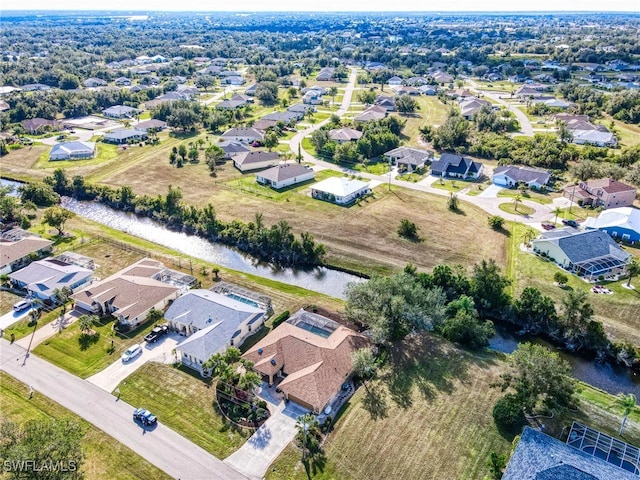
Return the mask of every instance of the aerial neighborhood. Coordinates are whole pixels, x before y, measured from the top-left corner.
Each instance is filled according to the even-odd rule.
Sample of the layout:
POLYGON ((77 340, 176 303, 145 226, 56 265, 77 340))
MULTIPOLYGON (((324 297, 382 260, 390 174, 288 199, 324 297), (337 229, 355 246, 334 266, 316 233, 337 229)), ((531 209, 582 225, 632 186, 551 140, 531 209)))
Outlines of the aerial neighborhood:
POLYGON ((62 479, 445 479, 632 479, 640 475, 640 388, 635 380, 640 368, 640 16, 636 13, 415 13, 167 12, 131 13, 6 11, 2 16, 0 102, 0 413, 2 478, 37 478, 44 465, 62 479))

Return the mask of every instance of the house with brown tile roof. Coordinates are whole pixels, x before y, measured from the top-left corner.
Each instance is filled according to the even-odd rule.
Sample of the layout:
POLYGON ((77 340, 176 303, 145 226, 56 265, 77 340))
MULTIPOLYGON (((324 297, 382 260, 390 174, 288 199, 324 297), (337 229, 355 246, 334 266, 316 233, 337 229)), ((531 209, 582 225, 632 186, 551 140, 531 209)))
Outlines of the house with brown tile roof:
POLYGON ((353 372, 352 355, 354 351, 369 345, 369 340, 362 335, 320 315, 300 310, 245 353, 242 357, 253 362, 253 367, 270 385, 277 382, 286 399, 293 401, 317 413, 321 412, 341 390, 342 386, 351 376, 353 372))
POLYGON ((36 236, 26 236, 15 241, 5 240, 0 237, 0 274, 5 274, 10 273, 26 265, 31 261, 32 256, 39 258, 46 254, 51 252, 52 248, 53 242, 36 236))
POLYGON ((184 282, 179 280, 180 273, 169 270, 160 262, 148 258, 144 258, 130 266, 72 295, 76 309, 87 311, 101 316, 112 315, 117 318, 120 324, 133 328, 146 321, 147 315, 152 308, 163 311, 169 302, 188 290, 189 281, 186 276, 184 282))
POLYGON ((622 182, 609 178, 584 181, 576 185, 567 186, 564 190, 564 196, 568 198, 582 206, 591 206, 595 208, 601 206, 605 209, 609 208, 626 207, 632 206, 637 194, 637 189, 622 182))

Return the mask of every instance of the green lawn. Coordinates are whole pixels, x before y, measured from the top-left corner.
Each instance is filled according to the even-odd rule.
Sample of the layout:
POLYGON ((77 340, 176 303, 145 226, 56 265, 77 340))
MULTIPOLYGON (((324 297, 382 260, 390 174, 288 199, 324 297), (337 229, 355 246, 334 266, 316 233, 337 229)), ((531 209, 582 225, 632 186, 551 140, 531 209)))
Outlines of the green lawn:
POLYGON ((127 347, 141 340, 153 327, 152 323, 145 324, 137 329, 125 334, 116 334, 111 336, 113 321, 112 317, 101 320, 94 328, 95 334, 89 337, 81 335, 77 322, 69 326, 61 332, 40 344, 34 349, 34 353, 56 365, 82 378, 86 378, 102 370, 115 361, 119 361, 121 355, 127 347), (113 341, 114 351, 110 353, 109 350, 113 341))
POLYGON ((458 192, 470 186, 476 185, 474 182, 469 182, 461 180, 449 180, 439 179, 431 184, 432 187, 451 192, 458 192))
POLYGON ((506 197, 513 198, 519 195, 523 198, 521 199, 529 200, 543 204, 551 204, 554 198, 551 194, 547 192, 541 193, 528 190, 523 194, 520 190, 503 188, 498 193, 498 197, 506 197))
POLYGON ((498 205, 499 209, 507 213, 518 215, 526 216, 532 214, 535 210, 532 208, 519 202, 517 207, 515 203, 509 202, 507 203, 502 203, 498 205))
POLYGON ((225 458, 239 448, 253 432, 248 429, 242 429, 231 424, 220 415, 214 402, 214 387, 201 379, 197 373, 189 373, 185 370, 149 361, 119 385, 121 399, 132 405, 139 405, 154 412, 163 424, 179 433, 219 458, 225 458))
POLYGON ((65 418, 75 419, 79 421, 85 433, 82 442, 82 448, 85 458, 81 469, 87 480, 123 480, 154 479, 163 480, 172 478, 139 456, 132 450, 116 441, 110 436, 76 416, 72 413, 46 397, 37 393, 29 400, 29 388, 4 372, 0 372, 0 404, 2 408, 2 416, 10 419, 14 422, 21 423, 31 420, 50 418, 60 419, 65 418))
MULTIPOLYGON (((326 458, 305 468, 301 462, 301 451, 293 445, 288 446, 266 472, 267 480, 384 479, 416 478, 423 479, 481 479, 488 473, 486 464, 490 451, 508 454, 511 448, 512 436, 500 433, 494 423, 491 411, 496 401, 502 394, 501 389, 488 387, 505 371, 504 355, 497 353, 471 353, 457 348, 442 339, 427 334, 401 343, 394 348, 378 379, 359 389, 339 416, 333 432, 328 435, 324 445, 326 458)), ((574 419, 615 437, 621 420, 621 411, 613 396, 579 382, 578 391, 579 408, 575 411, 557 410, 553 419, 541 419, 546 433, 558 437, 574 419)), ((640 441, 640 410, 637 406, 630 416, 624 440, 637 445, 640 441)))
POLYGON ((34 330, 34 326, 37 329, 55 320, 60 314, 63 308, 58 308, 44 315, 39 318, 36 325, 32 323, 30 316, 27 316, 6 329, 4 335, 7 339, 13 332, 15 340, 17 340, 31 334, 34 330))
POLYGON ((389 165, 387 161, 377 158, 379 159, 372 159, 365 163, 356 164, 353 168, 358 171, 369 173, 377 175, 384 175, 388 174, 389 170, 389 165))
MULTIPOLYGON (((511 232, 508 268, 508 275, 512 281, 511 290, 512 295, 519 295, 526 286, 535 287, 555 301, 556 305, 560 305, 561 300, 566 294, 566 289, 581 289, 589 291, 591 286, 574 275, 568 275, 569 281, 565 290, 555 286, 553 277, 555 273, 562 270, 554 264, 539 257, 519 250, 525 226, 518 223, 512 223, 510 228, 511 232)), ((613 340, 629 342, 640 346, 640 332, 638 319, 640 319, 640 288, 632 291, 621 286, 627 280, 621 280, 617 282, 604 282, 603 284, 614 292, 613 295, 600 295, 589 293, 589 301, 594 309, 596 319, 603 322, 605 330, 613 340)), ((631 254, 639 255, 637 250, 626 248, 631 254)), ((635 280, 636 286, 640 286, 640 281, 635 280)))
POLYGON ((97 152, 96 156, 92 159, 78 160, 63 160, 49 161, 49 149, 48 149, 40 155, 34 167, 37 168, 64 168, 62 169, 77 167, 80 165, 85 166, 89 166, 101 163, 116 158, 118 155, 118 149, 117 145, 108 144, 101 142, 97 142, 96 146, 97 152))

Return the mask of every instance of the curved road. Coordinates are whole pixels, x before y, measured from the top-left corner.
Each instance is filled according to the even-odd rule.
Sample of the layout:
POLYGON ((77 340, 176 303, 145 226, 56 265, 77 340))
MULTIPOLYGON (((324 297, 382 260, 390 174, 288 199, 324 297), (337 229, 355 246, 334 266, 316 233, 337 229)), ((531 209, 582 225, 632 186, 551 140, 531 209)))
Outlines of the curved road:
POLYGON ((156 428, 145 430, 132 421, 132 414, 134 407, 118 400, 113 396, 100 388, 65 371, 33 355, 25 358, 26 350, 17 344, 9 344, 5 339, 0 339, 0 369, 22 382, 33 387, 36 395, 43 394, 99 428, 171 476, 183 480, 247 480, 247 477, 167 427, 160 422, 156 428))
MULTIPOLYGON (((312 163, 323 169, 329 169, 383 183, 388 183, 405 188, 448 197, 451 193, 445 190, 432 187, 431 184, 437 179, 430 176, 417 183, 406 182, 393 178, 389 181, 388 175, 375 175, 342 167, 319 159, 304 150, 301 145, 303 139, 329 122, 329 118, 298 133, 290 140, 290 150, 297 155, 299 145, 302 156, 305 161, 312 163)), ((464 193, 459 193, 458 198, 481 208, 491 215, 499 215, 508 220, 534 224, 544 222, 553 219, 552 211, 556 206, 567 207, 567 200, 563 198, 557 199, 550 205, 545 205, 524 199, 521 203, 534 209, 534 213, 528 216, 513 215, 505 212, 499 208, 499 204, 511 202, 509 197, 489 197, 471 196, 464 193)), ((349 79, 340 108, 336 113, 340 116, 344 115, 348 110, 355 87, 357 75, 357 70, 352 67, 349 79)), ((513 109, 520 122, 525 135, 533 136, 530 120, 518 109, 513 109), (525 117, 522 121, 520 116, 525 117)), ((500 99, 495 100, 509 107, 506 102, 500 99)), ((473 81, 471 85, 478 86, 473 81)))

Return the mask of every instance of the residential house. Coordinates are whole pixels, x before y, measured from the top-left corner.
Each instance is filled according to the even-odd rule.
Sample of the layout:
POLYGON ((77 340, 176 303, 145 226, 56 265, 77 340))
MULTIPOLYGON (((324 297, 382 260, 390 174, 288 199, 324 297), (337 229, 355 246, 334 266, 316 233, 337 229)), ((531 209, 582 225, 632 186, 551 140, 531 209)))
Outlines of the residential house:
POLYGON ((254 98, 251 96, 244 94, 236 94, 231 97, 231 100, 240 100, 245 102, 246 103, 254 103, 254 98))
POLYGON ((441 71, 437 71, 429 75, 436 83, 440 84, 444 84, 452 82, 454 78, 452 75, 445 73, 441 71))
POLYGON ((0 111, 5 111, 10 109, 11 108, 9 104, 8 103, 4 101, 0 101, 0 111))
POLYGON ((317 81, 329 81, 333 80, 333 76, 335 72, 335 68, 329 67, 323 67, 320 71, 316 78, 317 81))
POLYGON ((449 153, 443 153, 439 159, 433 161, 431 167, 431 175, 442 177, 447 177, 467 179, 475 179, 479 178, 482 172, 483 166, 481 163, 473 161, 469 158, 449 153))
POLYGON ((475 97, 464 97, 460 104, 461 114, 464 118, 468 120, 472 120, 475 114, 481 109, 485 106, 491 106, 491 103, 485 100, 482 100, 475 97))
POLYGON ((523 431, 501 479, 504 480, 633 480, 638 478, 637 474, 631 473, 637 470, 638 458, 632 459, 626 454, 621 456, 615 452, 637 452, 637 448, 627 445, 600 432, 595 431, 574 422, 566 444, 542 432, 527 426, 523 431))
MULTIPOLYGON (((188 90, 168 92, 149 101, 144 103, 147 109, 153 109, 163 104, 163 103, 172 102, 183 100, 190 100, 194 94, 192 90, 188 88, 188 90)), ((131 90, 133 91, 133 87, 131 90)))
POLYGON ((131 86, 131 81, 129 78, 125 77, 120 77, 115 80, 115 85, 118 86, 131 86))
POLYGON ((55 259, 45 259, 32 262, 27 266, 8 275, 12 284, 18 288, 25 289, 32 297, 37 298, 47 303, 56 302, 56 291, 67 287, 73 291, 92 281, 93 270, 65 262, 55 259))
POLYGON ((125 118, 131 118, 135 116, 140 113, 140 110, 129 106, 121 105, 116 105, 103 110, 103 115, 110 118, 122 119, 125 118))
POLYGON ((47 131, 54 131, 59 129, 59 122, 42 118, 32 118, 34 119, 23 120, 21 124, 27 133, 32 134, 39 134, 43 133, 47 131))
POLYGON ((397 165, 400 172, 413 172, 417 170, 425 168, 426 164, 432 160, 434 152, 416 148, 402 146, 387 152, 384 155, 391 163, 397 165))
POLYGON ((538 238, 532 241, 532 247, 534 252, 549 258, 565 270, 590 280, 597 280, 600 276, 604 277, 623 273, 627 264, 631 261, 631 255, 618 246, 607 234, 599 230, 592 230, 580 231, 571 227, 543 232, 538 238))
POLYGON ((130 128, 128 129, 118 129, 111 132, 106 133, 103 137, 103 141, 108 143, 121 144, 135 143, 141 141, 146 140, 148 136, 146 131, 135 129, 137 128, 130 128))
POLYGON ((302 100, 304 104, 315 105, 319 105, 323 102, 322 98, 322 94, 320 90, 313 90, 313 89, 308 91, 303 95, 302 100))
POLYGON ((342 177, 331 177, 311 186, 311 194, 313 198, 329 201, 341 205, 347 205, 355 201, 356 199, 371 193, 371 188, 368 182, 342 177))
POLYGON ((617 140, 613 134, 603 125, 591 123, 587 115, 574 115, 561 113, 554 115, 555 120, 565 122, 573 137, 573 143, 580 144, 588 144, 603 147, 615 147, 617 144, 617 140))
POLYGON ((436 86, 431 85, 423 85, 419 87, 418 88, 423 95, 434 96, 432 95, 437 95, 438 91, 436 86))
POLYGON ((407 79, 405 82, 408 85, 417 87, 426 85, 430 82, 429 81, 426 77, 420 76, 415 76, 407 79))
POLYGON ((135 125, 135 129, 148 133, 151 129, 157 132, 164 130, 167 126, 166 122, 156 119, 151 119, 146 121, 140 122, 135 125))
POLYGON ((493 183, 499 186, 513 188, 523 184, 532 189, 539 190, 544 189, 550 181, 551 175, 548 171, 530 167, 521 167, 511 165, 507 166, 500 166, 495 169, 492 179, 493 183))
POLYGON ((251 150, 249 147, 242 143, 235 141, 222 141, 217 145, 226 153, 224 158, 229 159, 241 153, 250 152, 251 150))
POLYGON ((298 103, 288 106, 287 111, 296 113, 299 115, 299 119, 302 120, 306 114, 316 112, 317 108, 312 105, 306 105, 302 103, 298 103))
POLYGON ((380 70, 385 68, 385 66, 383 63, 372 61, 370 61, 365 63, 364 67, 366 70, 373 71, 380 70))
POLYGON ((579 204, 581 206, 603 207, 605 209, 619 207, 628 207, 633 205, 637 192, 636 188, 614 179, 607 178, 585 181, 575 185, 569 186, 564 189, 564 196, 579 204))
POLYGON ((29 84, 21 86, 22 91, 46 91, 51 89, 52 87, 51 86, 39 83, 35 83, 33 84, 29 84))
POLYGON ((255 128, 245 127, 239 127, 235 128, 231 128, 226 131, 221 135, 222 139, 227 140, 245 143, 252 143, 257 141, 261 142, 265 140, 264 139, 265 132, 261 130, 255 128))
POLYGON ((273 112, 265 115, 260 119, 267 120, 272 120, 278 122, 282 122, 286 125, 295 123, 300 120, 304 117, 304 113, 292 111, 287 110, 282 112, 273 112))
POLYGON ((314 171, 309 167, 295 163, 279 164, 255 175, 257 182, 271 187, 275 189, 280 189, 314 179, 314 171))
POLYGON ((248 350, 242 357, 254 363, 253 367, 269 385, 277 384, 278 390, 282 392, 285 398, 317 413, 323 412, 354 373, 352 356, 355 351, 369 345, 369 339, 323 316, 300 310, 248 350))
POLYGON ((147 320, 151 308, 162 312, 168 304, 195 284, 196 278, 166 268, 161 262, 148 258, 144 258, 100 281, 94 283, 88 287, 72 295, 76 309, 82 312, 88 312, 101 316, 112 315, 117 318, 118 324, 126 328, 134 328, 147 320))
POLYGON ((240 86, 247 82, 246 81, 244 77, 240 75, 236 75, 232 76, 228 76, 222 79, 221 83, 234 86, 240 86))
POLYGON ((387 109, 376 105, 375 105, 366 109, 355 117, 354 118, 354 122, 364 122, 381 120, 387 116, 387 109))
POLYGON ((402 86, 403 84, 403 80, 401 77, 397 76, 393 76, 387 80, 387 85, 392 86, 402 86))
POLYGON ((242 172, 244 172, 266 168, 278 165, 279 161, 279 155, 277 152, 259 151, 251 151, 253 152, 239 153, 232 158, 235 167, 242 172))
POLYGON ((276 127, 278 123, 278 121, 271 119, 266 119, 262 118, 257 120, 253 123, 252 127, 259 130, 265 131, 265 132, 276 127))
POLYGON ((34 235, 33 236, 24 231, 24 235, 20 234, 17 238, 11 239, 4 236, 0 237, 0 274, 8 274, 25 266, 34 259, 40 258, 52 252, 53 242, 34 235))
POLYGON ((203 376, 207 376, 211 373, 203 368, 203 364, 213 355, 225 351, 229 346, 240 347, 246 338, 256 332, 263 326, 267 312, 250 299, 242 297, 234 293, 226 295, 203 289, 194 289, 177 298, 165 312, 164 317, 168 323, 170 328, 187 337, 179 342, 175 348, 183 364, 197 371, 203 376))
POLYGON ((362 137, 363 133, 361 131, 350 128, 342 128, 338 129, 333 129, 329 131, 329 139, 338 143, 354 142, 358 140, 362 137))
POLYGON ((94 88, 106 86, 109 84, 106 81, 99 78, 95 78, 93 77, 87 79, 83 82, 86 88, 94 88))
POLYGON ((243 107, 247 102, 243 100, 239 99, 240 100, 236 100, 230 99, 232 100, 224 100, 215 105, 216 110, 234 110, 238 108, 243 107))
POLYGON ((52 147, 49 153, 49 161, 64 160, 70 160, 94 158, 96 153, 96 144, 92 142, 71 141, 57 144, 52 147))
POLYGON ((387 112, 391 111, 395 111, 395 98, 392 96, 378 95, 375 99, 374 104, 379 107, 383 108, 387 112))
POLYGON ((590 229, 596 229, 608 234, 614 238, 623 240, 632 243, 640 242, 640 210, 632 207, 619 207, 602 211, 597 218, 591 217, 587 218, 584 224, 585 228, 590 229))
POLYGON ((252 84, 245 89, 245 95, 250 96, 255 96, 256 91, 257 87, 257 84, 252 84))
POLYGON ((423 92, 420 89, 412 86, 399 86, 395 87, 391 87, 395 95, 400 96, 405 95, 409 95, 414 96, 419 95, 423 92))

